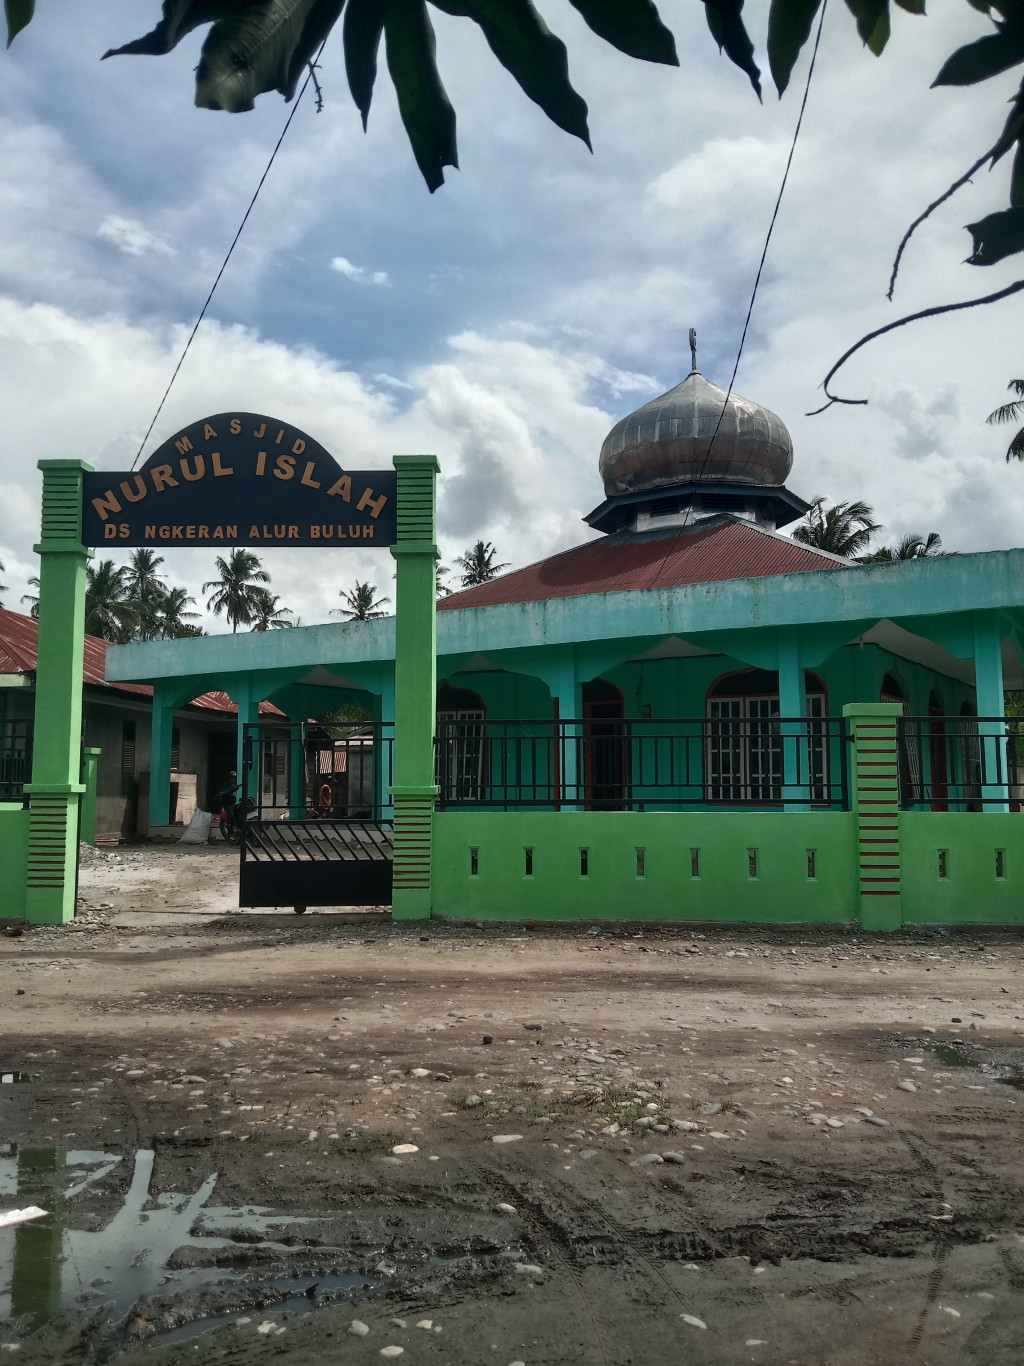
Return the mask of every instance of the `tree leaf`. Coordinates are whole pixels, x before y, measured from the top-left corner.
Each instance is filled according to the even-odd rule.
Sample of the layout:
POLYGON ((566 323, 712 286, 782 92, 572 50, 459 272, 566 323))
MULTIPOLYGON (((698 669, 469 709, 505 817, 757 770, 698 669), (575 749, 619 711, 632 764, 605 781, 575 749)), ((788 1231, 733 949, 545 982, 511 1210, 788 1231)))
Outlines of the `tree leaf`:
POLYGON ((973 84, 989 78, 1011 68, 1024 60, 1024 33, 1018 31, 1012 34, 1000 33, 989 35, 959 49, 949 57, 933 82, 932 87, 947 85, 960 86, 973 84))
POLYGON ((704 0, 707 23, 714 39, 734 64, 747 73, 755 92, 761 100, 760 71, 754 60, 754 49, 741 16, 744 0, 704 0))
POLYGON ((1010 197, 1010 204, 1015 208, 1024 209, 1024 137, 1018 143, 1011 174, 1010 197))
POLYGON ((103 59, 116 55, 164 55, 170 52, 182 38, 199 26, 233 16, 242 6, 238 0, 164 0, 162 18, 150 33, 119 48, 108 50, 103 59))
POLYGON ((783 94, 788 85, 793 68, 800 52, 809 37, 814 18, 820 8, 821 0, 772 0, 769 16, 767 47, 769 65, 779 96, 783 94))
POLYGON ((679 65, 674 36, 661 20, 653 0, 577 0, 569 0, 593 31, 627 55, 643 60, 672 65, 679 65))
POLYGON ((386 0, 384 29, 388 67, 397 92, 400 113, 418 165, 431 193, 444 183, 444 166, 457 167, 456 118, 437 70, 435 37, 424 0, 386 0))
POLYGON ((907 12, 917 15, 923 16, 926 12, 926 7, 925 0, 895 0, 896 4, 907 12))
POLYGON ((1024 80, 1021 87, 1011 101, 1012 107, 999 138, 992 148, 991 157, 993 166, 1011 149, 1024 134, 1024 80))
POLYGON ((570 84, 565 44, 551 33, 530 0, 431 0, 434 4, 448 14, 470 17, 480 26, 491 49, 529 97, 534 100, 557 125, 580 138, 590 147, 586 103, 570 84))
POLYGON ((275 89, 291 100, 303 69, 340 14, 344 0, 251 0, 246 4, 235 3, 232 16, 217 21, 204 42, 196 75, 196 107, 242 112, 253 108, 256 95, 275 89))
POLYGON ((346 72, 350 90, 361 115, 365 132, 377 71, 378 50, 384 27, 384 14, 380 0, 348 0, 343 23, 343 41, 346 72))
POLYGON ((9 48, 14 39, 20 31, 26 27, 33 17, 35 0, 5 0, 5 13, 8 32, 7 47, 9 48))
POLYGON ((875 55, 879 56, 886 46, 890 33, 889 0, 846 0, 847 6, 856 19, 858 32, 864 42, 875 55))
POLYGON ((1024 207, 1012 207, 989 215, 975 223, 966 226, 973 239, 973 251, 967 262, 974 265, 985 266, 994 264, 1008 256, 1024 250, 1024 207))

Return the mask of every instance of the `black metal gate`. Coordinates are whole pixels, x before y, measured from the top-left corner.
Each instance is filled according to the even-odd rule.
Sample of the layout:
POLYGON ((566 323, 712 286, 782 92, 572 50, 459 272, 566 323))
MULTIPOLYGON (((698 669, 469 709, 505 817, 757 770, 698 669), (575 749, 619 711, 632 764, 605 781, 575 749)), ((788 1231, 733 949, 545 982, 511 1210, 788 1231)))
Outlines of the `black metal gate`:
POLYGON ((393 723, 293 723, 284 721, 252 723, 244 726, 241 818, 240 907, 291 906, 300 912, 310 905, 355 906, 390 904, 392 893, 392 818, 388 792, 392 781, 393 723))

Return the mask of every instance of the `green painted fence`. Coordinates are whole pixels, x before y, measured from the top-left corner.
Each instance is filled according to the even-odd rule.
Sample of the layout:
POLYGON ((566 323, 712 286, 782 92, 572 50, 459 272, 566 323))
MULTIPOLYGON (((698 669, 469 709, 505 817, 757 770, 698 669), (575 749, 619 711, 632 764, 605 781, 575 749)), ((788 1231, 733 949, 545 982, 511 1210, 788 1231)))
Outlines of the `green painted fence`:
POLYGON ((28 857, 29 825, 29 811, 20 804, 0 803, 0 917, 23 917, 26 909, 26 872, 28 857))
POLYGON ((432 914, 498 920, 681 920, 775 922, 847 922, 857 919, 858 896, 855 817, 853 813, 713 812, 512 812, 457 811, 434 813, 432 914))
POLYGON ((905 811, 899 817, 902 870, 902 915, 904 923, 985 923, 1024 924, 1024 813, 961 813, 905 811))

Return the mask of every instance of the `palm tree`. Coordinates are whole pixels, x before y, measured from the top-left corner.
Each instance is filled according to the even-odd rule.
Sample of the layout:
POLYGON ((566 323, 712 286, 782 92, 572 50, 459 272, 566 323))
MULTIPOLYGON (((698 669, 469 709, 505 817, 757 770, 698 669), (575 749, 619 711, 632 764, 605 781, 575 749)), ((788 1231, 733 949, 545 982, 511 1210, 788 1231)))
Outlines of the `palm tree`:
POLYGON ((453 590, 442 581, 452 572, 447 567, 439 562, 436 567, 435 583, 436 589, 436 597, 450 596, 453 590))
POLYGON ((462 587, 470 587, 482 584, 496 577, 499 572, 509 567, 509 563, 494 564, 496 550, 492 543, 479 540, 455 560, 456 565, 463 570, 461 581, 462 587))
POLYGON ((875 523, 873 510, 863 501, 835 504, 826 509, 824 496, 818 495, 813 499, 805 520, 792 531, 793 539, 812 547, 849 559, 853 558, 866 551, 872 535, 882 529, 881 524, 875 523))
POLYGON ((115 566, 112 560, 105 560, 87 568, 85 615, 85 629, 87 633, 115 643, 126 643, 133 638, 138 619, 136 606, 129 597, 125 568, 115 566))
POLYGON ((376 585, 366 582, 361 582, 357 580, 354 589, 349 591, 339 590, 339 596, 343 599, 345 606, 331 611, 331 615, 339 615, 349 620, 363 621, 380 618, 387 614, 380 609, 391 600, 388 596, 376 597, 377 590, 376 585))
POLYGON ((294 627, 297 623, 285 618, 291 615, 290 609, 280 608, 278 596, 271 594, 268 590, 258 589, 251 617, 251 629, 255 632, 264 632, 270 629, 294 627))
POLYGON ((925 537, 918 533, 908 533, 894 546, 883 546, 868 554, 859 557, 861 563, 898 562, 927 557, 943 557, 948 553, 941 550, 941 538, 939 533, 932 531, 925 537))
MULTIPOLYGON (((996 425, 1014 422, 1024 422, 1024 379, 1013 379, 1007 386, 1010 392, 1018 396, 1015 400, 998 408, 988 415, 986 422, 991 425, 996 425)), ((1006 452, 1006 461, 1013 459, 1024 460, 1024 425, 1021 425, 1013 437, 1006 452)))
POLYGON ((38 619, 39 613, 39 598, 38 591, 40 587, 40 580, 38 576, 31 576, 27 582, 29 587, 37 590, 35 594, 26 594, 21 596, 21 604, 28 604, 30 608, 30 614, 33 619, 38 619))
POLYGON ((162 584, 162 576, 156 572, 159 565, 164 563, 163 557, 157 556, 152 549, 141 547, 135 550, 125 571, 125 580, 129 589, 134 591, 151 584, 162 584))
POLYGON ((258 599, 257 593, 265 591, 257 585, 270 583, 270 576, 262 567, 261 560, 251 551, 241 547, 231 551, 227 559, 218 555, 214 564, 220 577, 202 584, 202 591, 210 593, 206 608, 218 616, 224 613, 232 626, 232 633, 236 632, 239 625, 250 625, 258 599))
POLYGON ((199 619, 199 614, 186 609, 195 602, 183 587, 173 587, 164 592, 160 605, 159 627, 161 636, 165 638, 182 638, 186 636, 203 635, 202 629, 194 624, 199 619))
MULTIPOLYGON (((6 593, 7 589, 6 585, 0 584, 0 595, 6 593)), ((0 573, 4 573, 5 567, 2 561, 0 561, 0 573)), ((0 606, 2 606, 2 602, 0 602, 0 606)))

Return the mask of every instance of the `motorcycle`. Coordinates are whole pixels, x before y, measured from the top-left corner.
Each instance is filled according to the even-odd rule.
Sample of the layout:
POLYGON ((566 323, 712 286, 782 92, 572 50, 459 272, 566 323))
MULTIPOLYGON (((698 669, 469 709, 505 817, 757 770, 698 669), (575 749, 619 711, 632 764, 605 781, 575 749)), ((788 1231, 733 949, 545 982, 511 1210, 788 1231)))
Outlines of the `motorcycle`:
POLYGON ((241 803, 224 807, 218 819, 218 826, 223 840, 241 843, 242 829, 245 820, 257 806, 254 797, 247 797, 243 807, 241 803))

